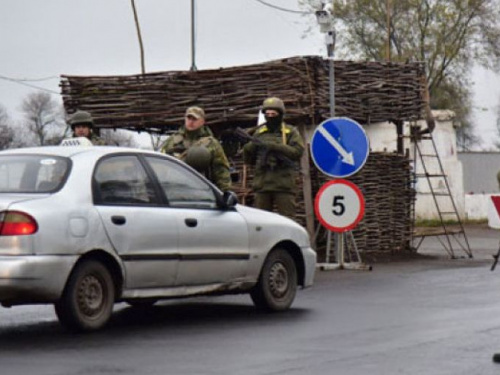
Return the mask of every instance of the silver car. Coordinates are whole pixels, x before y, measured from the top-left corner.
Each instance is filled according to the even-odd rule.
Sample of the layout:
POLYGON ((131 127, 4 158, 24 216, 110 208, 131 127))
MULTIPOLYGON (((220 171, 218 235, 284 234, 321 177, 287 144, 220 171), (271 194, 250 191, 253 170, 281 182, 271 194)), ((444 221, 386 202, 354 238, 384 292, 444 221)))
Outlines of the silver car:
POLYGON ((294 300, 298 286, 307 287, 313 285, 316 257, 306 231, 293 221, 279 215, 237 204, 235 193, 220 191, 200 174, 176 159, 156 152, 113 147, 84 147, 60 146, 0 151, 0 302, 6 307, 22 304, 53 303, 60 322, 71 330, 90 331, 103 327, 111 316, 114 302, 126 301, 130 304, 152 304, 160 299, 213 294, 249 293, 257 308, 273 311, 288 309, 294 300))

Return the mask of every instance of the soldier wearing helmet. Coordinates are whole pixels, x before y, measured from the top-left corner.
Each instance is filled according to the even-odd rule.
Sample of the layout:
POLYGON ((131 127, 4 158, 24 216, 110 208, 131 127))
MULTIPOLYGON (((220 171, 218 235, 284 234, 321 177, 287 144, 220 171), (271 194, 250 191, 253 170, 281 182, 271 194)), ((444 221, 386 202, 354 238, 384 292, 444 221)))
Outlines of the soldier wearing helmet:
POLYGON ((194 106, 188 108, 185 114, 184 125, 175 133, 168 138, 160 151, 174 156, 182 160, 207 177, 223 191, 231 189, 231 181, 229 169, 229 163, 222 147, 209 128, 205 126, 205 113, 203 109, 199 107, 194 106))
POLYGON ((89 112, 85 111, 78 110, 71 116, 69 121, 71 128, 73 132, 73 137, 85 137, 89 139, 94 145, 106 145, 105 141, 96 135, 95 135, 93 131, 94 123, 92 116, 89 112))
POLYGON ((255 141, 251 141, 243 147, 243 157, 246 164, 255 166, 253 182, 253 190, 255 194, 255 207, 271 211, 275 205, 279 214, 295 219, 296 206, 295 201, 297 170, 298 164, 304 152, 304 143, 297 129, 283 121, 285 110, 284 102, 280 98, 273 97, 263 100, 262 111, 266 122, 257 128, 254 134, 255 141))

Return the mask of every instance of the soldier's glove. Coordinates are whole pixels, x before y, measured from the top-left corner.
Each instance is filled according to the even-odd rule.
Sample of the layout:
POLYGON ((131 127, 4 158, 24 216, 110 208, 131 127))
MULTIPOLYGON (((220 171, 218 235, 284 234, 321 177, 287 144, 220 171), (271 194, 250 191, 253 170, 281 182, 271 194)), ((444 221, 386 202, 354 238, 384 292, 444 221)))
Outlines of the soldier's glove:
POLYGON ((251 154, 254 154, 258 149, 261 145, 252 141, 249 141, 244 147, 244 151, 251 154))

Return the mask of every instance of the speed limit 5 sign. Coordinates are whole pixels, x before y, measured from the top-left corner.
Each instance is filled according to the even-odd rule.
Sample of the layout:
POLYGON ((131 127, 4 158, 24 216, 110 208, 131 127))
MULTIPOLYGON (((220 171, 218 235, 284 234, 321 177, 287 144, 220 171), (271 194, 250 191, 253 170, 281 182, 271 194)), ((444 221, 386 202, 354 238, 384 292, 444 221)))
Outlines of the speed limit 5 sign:
POLYGON ((354 228, 364 216, 365 204, 364 198, 360 190, 356 185, 349 181, 341 179, 337 179, 328 182, 323 185, 318 192, 315 198, 315 203, 314 207, 316 216, 322 225, 334 232, 345 232, 354 228))

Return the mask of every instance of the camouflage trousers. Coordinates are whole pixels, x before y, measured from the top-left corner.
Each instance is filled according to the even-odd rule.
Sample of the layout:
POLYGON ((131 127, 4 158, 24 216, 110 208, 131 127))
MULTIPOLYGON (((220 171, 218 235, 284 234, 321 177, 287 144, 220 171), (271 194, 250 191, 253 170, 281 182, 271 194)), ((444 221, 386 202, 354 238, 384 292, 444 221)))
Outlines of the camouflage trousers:
POLYGON ((257 208, 262 209, 269 211, 273 211, 273 208, 276 207, 276 211, 281 215, 286 216, 295 221, 296 206, 295 197, 295 193, 273 192, 267 192, 265 193, 256 193, 254 206, 257 208))

